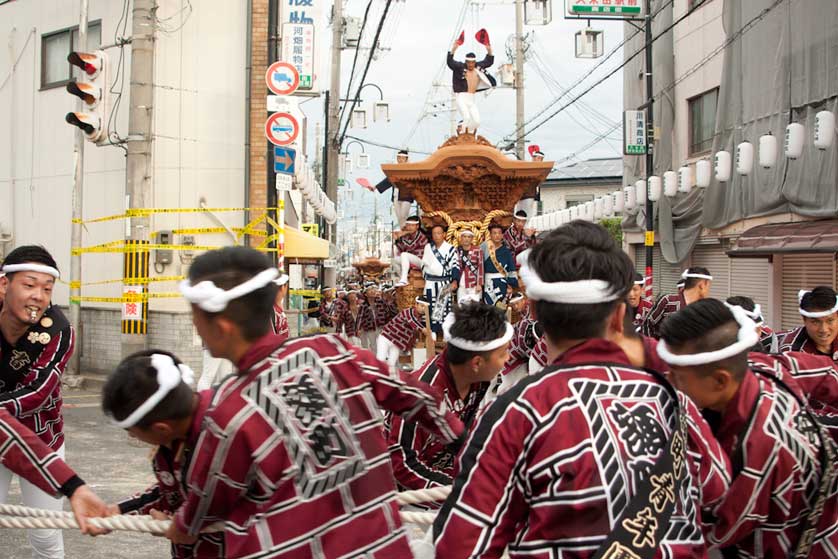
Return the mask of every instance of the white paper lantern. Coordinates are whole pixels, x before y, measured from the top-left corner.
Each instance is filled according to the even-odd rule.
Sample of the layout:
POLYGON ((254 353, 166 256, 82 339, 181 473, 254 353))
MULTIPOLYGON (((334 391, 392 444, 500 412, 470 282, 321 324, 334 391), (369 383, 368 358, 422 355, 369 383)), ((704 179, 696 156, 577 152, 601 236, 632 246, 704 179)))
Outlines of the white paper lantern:
POLYGON ((731 172, 731 156, 729 152, 725 151, 720 151, 715 154, 715 177, 718 182, 727 182, 730 180, 731 172))
POLYGON ((695 166, 695 184, 701 188, 705 188, 709 186, 711 181, 711 165, 709 161, 705 160, 699 160, 695 166))
POLYGON ((571 211, 568 209, 566 209, 561 211, 561 224, 563 225, 570 222, 571 220, 571 211))
POLYGON ((613 194, 606 194, 602 199, 602 207, 604 216, 609 216, 613 215, 614 211, 614 198, 613 194))
POLYGON ((580 218, 580 206, 578 205, 574 205, 576 206, 571 207, 570 212, 571 210, 571 221, 576 220, 580 218))
POLYGON ((821 150, 825 150, 832 146, 834 136, 836 132, 835 115, 830 111, 825 111, 817 112, 815 119, 814 142, 814 146, 821 150))
POLYGON ((649 198, 652 202, 656 202, 660 199, 662 191, 662 187, 661 178, 653 175, 649 177, 648 182, 649 180, 649 198))
POLYGON ((604 206, 602 198, 596 198, 594 201, 594 219, 599 220, 603 218, 604 212, 604 206))
POLYGON ((635 197, 637 207, 645 206, 647 200, 647 196, 646 181, 641 179, 635 182, 635 197))
POLYGON ((634 210, 637 206, 636 186, 629 186, 625 188, 625 210, 630 211, 634 210))
POLYGON ((805 141, 805 126, 799 123, 791 123, 786 128, 784 142, 784 151, 787 158, 796 159, 801 157, 805 141))
POLYGON ((584 219, 588 221, 593 221, 594 217, 594 201, 589 201, 584 204, 584 219))
POLYGON ((777 158, 777 138, 769 133, 760 137, 759 142, 759 151, 758 155, 759 161, 759 165, 763 168, 767 169, 772 168, 775 166, 777 158))
POLYGON ((663 185, 664 195, 671 198, 677 195, 678 189, 678 174, 674 171, 666 171, 663 176, 663 185))
POLYGON ((611 194, 614 200, 614 211, 618 213, 622 213, 626 209, 625 196, 625 192, 622 190, 618 190, 611 194))
POLYGON ((754 157, 754 147, 752 143, 748 142, 742 142, 737 146, 736 157, 736 169, 738 174, 745 176, 749 175, 753 171, 754 157))

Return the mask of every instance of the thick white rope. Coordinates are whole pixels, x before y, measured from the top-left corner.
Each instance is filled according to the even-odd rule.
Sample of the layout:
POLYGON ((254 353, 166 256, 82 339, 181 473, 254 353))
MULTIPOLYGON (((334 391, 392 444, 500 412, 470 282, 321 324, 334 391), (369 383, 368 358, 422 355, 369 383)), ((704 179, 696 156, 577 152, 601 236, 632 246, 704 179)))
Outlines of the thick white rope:
POLYGON ((400 505, 409 505, 430 502, 442 502, 447 498, 451 491, 451 486, 444 486, 417 490, 405 491, 397 494, 397 500, 400 505))

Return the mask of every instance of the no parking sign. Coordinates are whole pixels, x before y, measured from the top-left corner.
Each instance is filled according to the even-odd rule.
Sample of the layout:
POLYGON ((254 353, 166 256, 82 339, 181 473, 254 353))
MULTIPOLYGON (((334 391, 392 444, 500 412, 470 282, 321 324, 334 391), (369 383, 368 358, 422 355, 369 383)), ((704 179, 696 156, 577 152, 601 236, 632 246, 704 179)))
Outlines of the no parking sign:
POLYGON ((266 136, 271 143, 278 146, 287 146, 293 144, 299 135, 300 126, 298 121, 292 114, 285 112, 278 112, 271 115, 266 121, 265 130, 266 136))

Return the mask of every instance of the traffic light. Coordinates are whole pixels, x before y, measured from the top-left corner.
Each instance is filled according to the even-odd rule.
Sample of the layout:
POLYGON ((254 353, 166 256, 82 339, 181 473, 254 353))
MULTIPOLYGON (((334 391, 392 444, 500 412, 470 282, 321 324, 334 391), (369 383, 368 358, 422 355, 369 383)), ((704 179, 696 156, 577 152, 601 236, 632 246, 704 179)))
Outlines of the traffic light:
POLYGON ((108 89, 108 60, 105 52, 100 50, 91 53, 77 52, 71 52, 68 56, 68 61, 74 66, 79 68, 83 73, 79 79, 69 82, 66 87, 68 92, 84 102, 83 111, 66 113, 65 121, 81 129, 89 140, 100 145, 107 140, 107 124, 110 108, 108 89))

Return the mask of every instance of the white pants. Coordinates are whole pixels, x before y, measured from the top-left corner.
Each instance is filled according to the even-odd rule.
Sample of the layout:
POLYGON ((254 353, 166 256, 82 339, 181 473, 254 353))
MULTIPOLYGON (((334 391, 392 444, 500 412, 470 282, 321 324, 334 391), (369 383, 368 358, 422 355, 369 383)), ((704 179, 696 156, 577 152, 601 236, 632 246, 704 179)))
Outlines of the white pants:
POLYGON ((406 252, 402 252, 400 255, 400 262, 401 266, 400 275, 400 283, 407 283, 409 270, 411 265, 418 267, 421 271, 422 265, 422 259, 413 254, 406 252))
POLYGON ((373 351, 376 347, 376 341, 378 337, 379 330, 372 330, 370 331, 364 331, 360 333, 361 347, 373 351))
POLYGON ((392 368, 397 367, 401 352, 398 347, 395 346, 392 341, 383 336, 379 335, 377 342, 376 355, 379 360, 385 362, 392 368))
POLYGON ((219 383, 227 376, 232 375, 233 367, 230 361, 225 359, 212 357, 208 350, 204 349, 203 354, 202 373, 195 390, 199 391, 206 390, 219 383))
MULTIPOLYGON (((32 555, 33 559, 64 559, 64 553, 63 536, 61 530, 55 529, 32 529, 27 532, 33 551, 32 555)), ((30 507, 55 511, 61 511, 63 498, 55 498, 44 492, 34 485, 20 478, 20 483, 23 505, 30 507)), ((9 487, 14 474, 5 467, 0 466, 0 503, 7 503, 9 487)), ((55 453, 63 459, 65 455, 65 448, 63 444, 55 453)))
POLYGON ((526 198, 521 200, 515 205, 514 212, 521 210, 526 211, 528 219, 532 219, 536 214, 537 204, 535 198, 526 198))
POLYGON ((475 100, 475 93, 461 92, 456 94, 456 103, 461 116, 463 120, 463 125, 467 132, 475 133, 480 125, 480 115, 475 100))
POLYGON ((394 203, 394 209, 399 226, 400 229, 403 229, 407 218, 409 217, 413 202, 407 201, 402 201, 397 199, 394 203))

